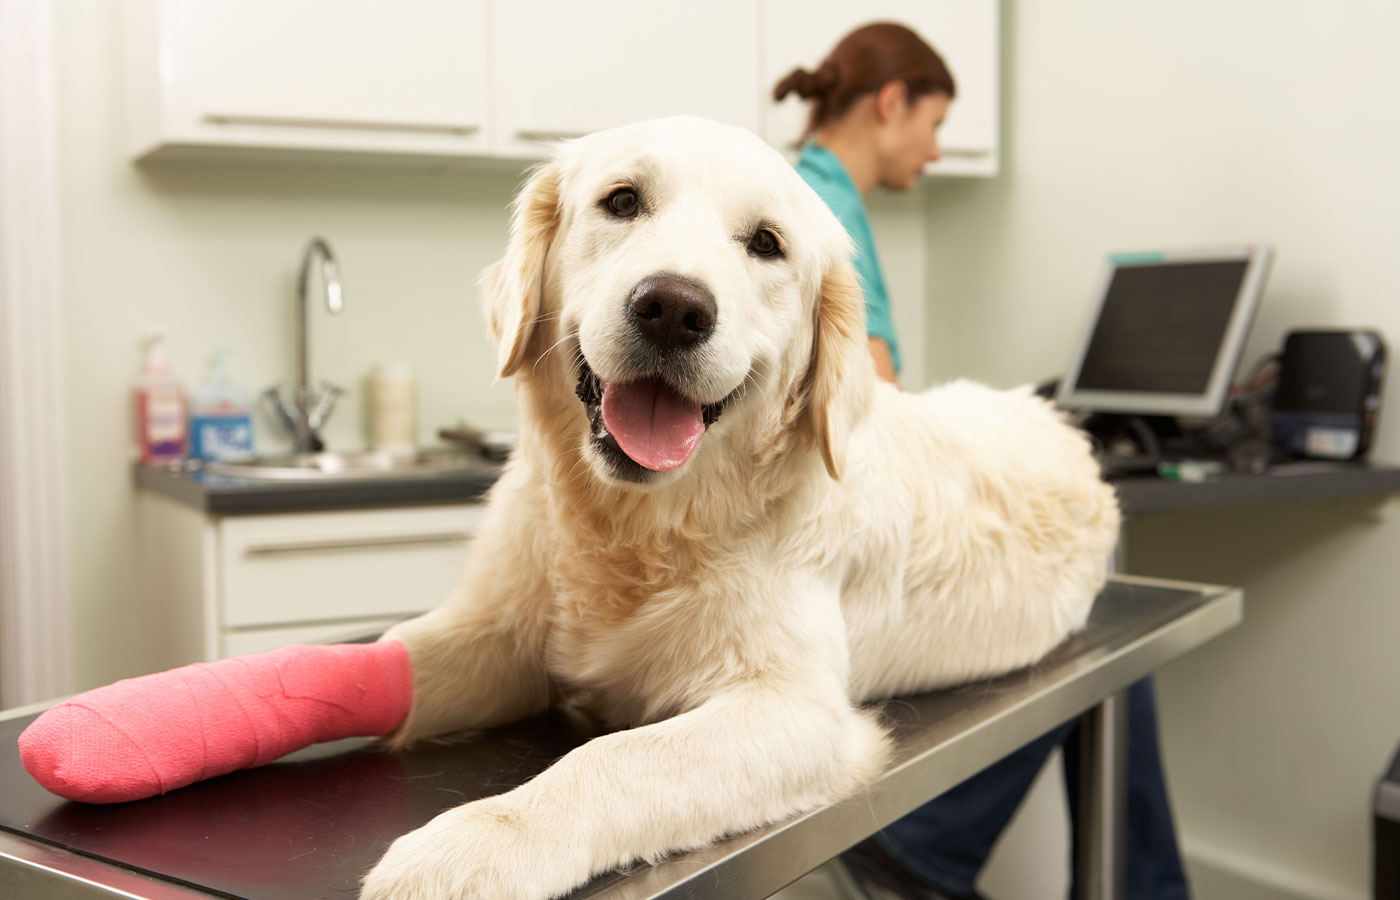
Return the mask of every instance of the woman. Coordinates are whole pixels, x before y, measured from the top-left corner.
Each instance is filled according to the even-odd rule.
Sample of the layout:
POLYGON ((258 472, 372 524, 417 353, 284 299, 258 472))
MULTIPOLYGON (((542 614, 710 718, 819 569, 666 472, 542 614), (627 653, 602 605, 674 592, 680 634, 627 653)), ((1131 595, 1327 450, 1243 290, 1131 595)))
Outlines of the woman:
MULTIPOLYGON (((939 159, 938 130, 956 93, 955 82, 940 56, 914 32, 898 24, 880 23, 861 27, 843 38, 815 71, 798 68, 775 85, 775 101, 794 92, 813 103, 796 170, 839 217, 855 244, 855 263, 864 285, 871 352, 880 376, 894 383, 901 364, 887 294, 866 212, 865 199, 875 187, 904 191, 913 187, 927 162, 939 159)), ((1073 797, 1076 722, 1062 725, 918 809, 843 855, 843 860, 866 893, 921 900, 979 897, 973 886, 995 842, 1054 747, 1065 746, 1066 776, 1073 797)), ((1128 689, 1127 897, 1137 900, 1185 900, 1188 896, 1159 758, 1153 686, 1149 678, 1128 689)))
POLYGON ((799 67, 779 82, 773 95, 779 101, 792 92, 813 103, 797 169, 839 218, 856 243, 855 264, 865 287, 871 351, 880 377, 895 383, 901 362, 887 295, 864 203, 874 187, 906 191, 914 186, 926 163, 940 158, 937 132, 957 91, 952 77, 940 56, 911 30, 895 23, 879 23, 861 27, 844 38, 814 73, 799 67))

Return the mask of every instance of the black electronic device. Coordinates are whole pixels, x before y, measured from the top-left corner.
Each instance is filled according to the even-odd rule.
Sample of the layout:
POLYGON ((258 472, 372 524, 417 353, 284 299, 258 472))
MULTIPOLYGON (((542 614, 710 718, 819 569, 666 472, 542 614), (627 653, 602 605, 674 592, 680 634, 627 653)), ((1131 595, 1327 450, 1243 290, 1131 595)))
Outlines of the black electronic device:
POLYGON ((1115 254, 1107 260, 1086 328, 1057 394, 1057 405, 1068 410, 1161 417, 1211 417, 1222 411, 1246 336, 1263 291, 1273 254, 1266 244, 1197 249, 1115 254))
POLYGON ((1285 338, 1271 416, 1272 441, 1282 450, 1299 457, 1335 460, 1354 460, 1366 457, 1381 404, 1381 394, 1386 362, 1386 345, 1378 332, 1367 330, 1318 330, 1290 332, 1285 338))

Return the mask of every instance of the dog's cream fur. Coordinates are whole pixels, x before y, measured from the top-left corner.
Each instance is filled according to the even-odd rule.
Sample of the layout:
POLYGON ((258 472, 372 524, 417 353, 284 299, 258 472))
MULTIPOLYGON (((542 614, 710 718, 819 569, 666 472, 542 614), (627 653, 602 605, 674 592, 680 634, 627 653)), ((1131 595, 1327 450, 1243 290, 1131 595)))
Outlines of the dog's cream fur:
POLYGON ((411 714, 393 740, 399 745, 451 730, 485 727, 533 714, 562 698, 626 728, 581 746, 521 788, 448 811, 395 843, 366 879, 363 897, 546 900, 609 868, 700 845, 848 797, 881 772, 887 739, 864 700, 991 676, 1031 664, 1081 626, 1102 583, 1120 519, 1113 493, 1099 478, 1086 441, 1026 390, 999 392, 964 381, 915 396, 876 381, 866 347, 862 299, 847 260, 849 242, 839 223, 777 153, 743 130, 684 117, 645 123, 569 142, 534 175, 517 199, 508 253, 482 276, 488 322, 499 344, 501 375, 516 377, 522 442, 491 495, 489 511, 460 584, 443 606, 388 633, 408 647, 415 677, 411 714), (698 352, 692 383, 675 386, 699 404, 732 398, 683 466, 636 483, 617 480, 591 443, 588 417, 574 391, 583 359, 606 381, 636 376, 625 309, 634 285, 657 272, 676 274, 710 289, 719 307, 714 333, 698 352), (599 201, 623 183, 638 189, 644 210, 627 221, 607 214, 599 201), (784 254, 769 260, 747 251, 749 235, 767 225, 781 235, 784 254))

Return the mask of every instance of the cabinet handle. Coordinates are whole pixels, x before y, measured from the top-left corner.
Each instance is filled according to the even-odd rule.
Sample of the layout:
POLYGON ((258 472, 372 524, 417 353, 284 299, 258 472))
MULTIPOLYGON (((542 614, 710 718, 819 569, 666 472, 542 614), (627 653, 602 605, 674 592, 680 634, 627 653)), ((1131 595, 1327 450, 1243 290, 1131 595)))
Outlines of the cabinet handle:
POLYGON ((324 129, 439 134, 466 136, 481 131, 481 126, 472 124, 450 124, 329 119, 306 117, 246 114, 234 113, 205 113, 202 117, 206 123, 225 125, 250 125, 295 128, 317 128, 324 129))
POLYGON ((946 158, 974 160, 987 158, 991 156, 991 151, 987 149, 959 148, 944 148, 941 152, 942 157, 946 158))
POLYGON ((248 556, 336 549, 346 549, 440 543, 463 543, 474 536, 471 531, 447 531, 397 535, 332 538, 316 538, 255 542, 244 545, 243 552, 248 556))
POLYGON ((517 130, 515 133, 517 138, 521 140, 545 143, 576 139, 586 136, 590 132, 553 130, 517 130))

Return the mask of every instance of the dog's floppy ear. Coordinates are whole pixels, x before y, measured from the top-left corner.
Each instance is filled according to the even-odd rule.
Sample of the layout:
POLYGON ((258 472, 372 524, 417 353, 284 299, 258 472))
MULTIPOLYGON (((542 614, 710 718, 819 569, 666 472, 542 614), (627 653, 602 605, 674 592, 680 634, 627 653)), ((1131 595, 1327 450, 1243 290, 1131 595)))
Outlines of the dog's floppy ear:
POLYGON ((851 430, 868 412, 875 376, 866 333, 864 297, 852 266, 843 259, 829 266, 822 280, 816 311, 810 379, 810 417, 819 449, 828 472, 833 479, 840 480, 844 469, 846 446, 851 430))
POLYGON ((553 163, 547 163, 535 172, 514 200, 510 237, 505 256, 484 271, 481 280, 488 328, 498 347, 498 375, 503 378, 511 376, 522 363, 536 322, 542 310, 546 258, 559 223, 559 171, 553 163))

